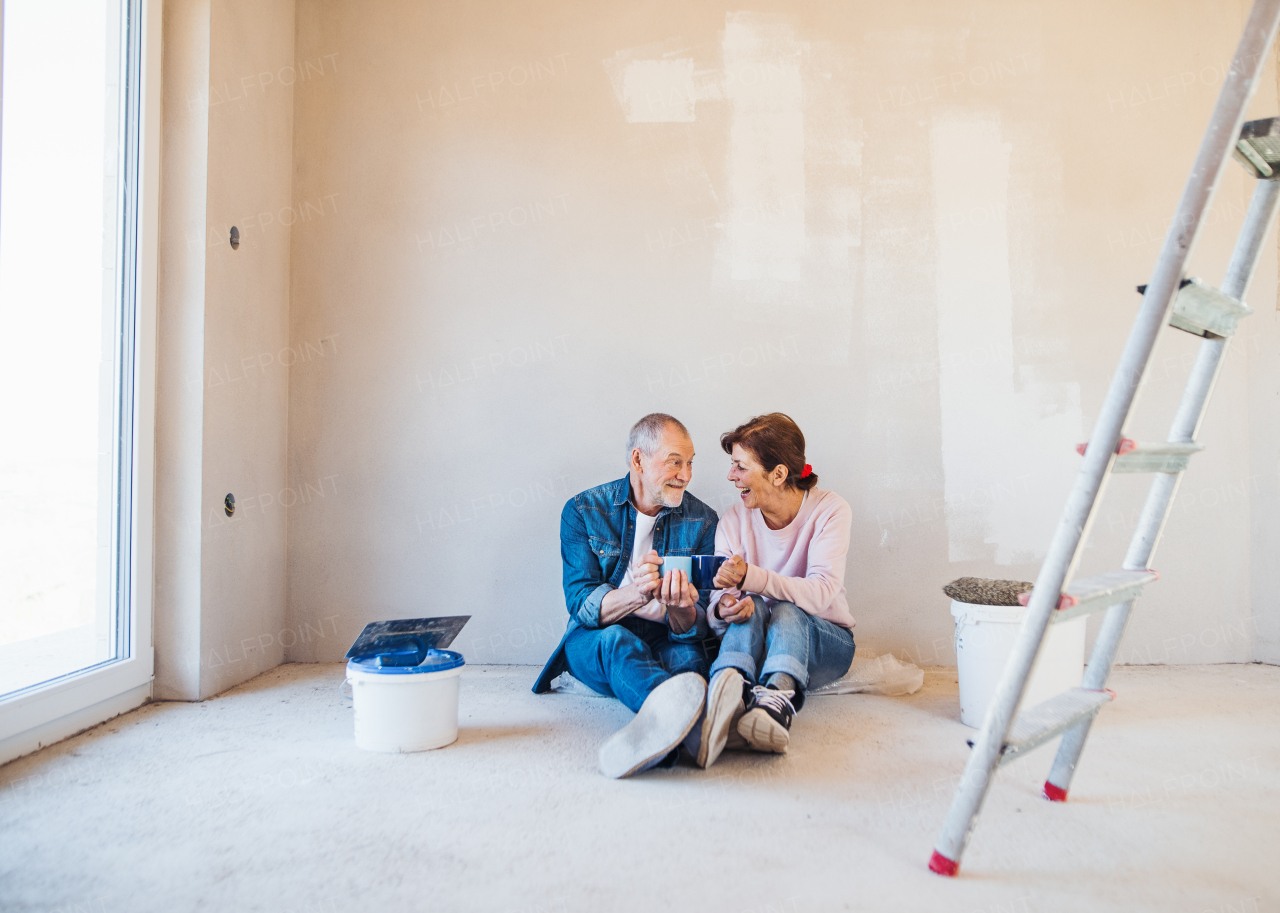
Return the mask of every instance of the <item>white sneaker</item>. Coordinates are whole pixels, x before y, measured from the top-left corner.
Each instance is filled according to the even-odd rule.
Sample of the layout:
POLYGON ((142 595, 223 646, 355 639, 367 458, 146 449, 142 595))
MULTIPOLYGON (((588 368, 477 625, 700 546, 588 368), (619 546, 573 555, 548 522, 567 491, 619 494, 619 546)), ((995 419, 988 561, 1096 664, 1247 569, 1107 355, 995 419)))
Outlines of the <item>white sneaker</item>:
POLYGON ((714 764, 724 749, 734 747, 745 747, 745 743, 738 734, 737 725, 745 709, 746 696, 750 693, 740 672, 733 668, 725 668, 716 673, 709 685, 696 760, 699 767, 707 768, 714 764))
POLYGON ((697 673, 685 672, 668 679, 651 692, 632 721, 605 741, 599 752, 599 769, 603 775, 613 778, 624 778, 660 761, 682 742, 697 722, 704 706, 707 690, 706 681, 697 673))

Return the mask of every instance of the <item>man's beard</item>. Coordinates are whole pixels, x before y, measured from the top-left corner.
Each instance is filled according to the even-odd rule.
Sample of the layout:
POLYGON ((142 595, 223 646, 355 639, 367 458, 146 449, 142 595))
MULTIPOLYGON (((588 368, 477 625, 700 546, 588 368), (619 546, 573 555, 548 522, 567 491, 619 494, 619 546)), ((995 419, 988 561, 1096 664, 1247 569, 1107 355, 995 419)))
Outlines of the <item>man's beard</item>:
POLYGON ((660 502, 664 507, 673 509, 679 507, 682 501, 685 488, 673 488, 663 484, 658 489, 660 502))

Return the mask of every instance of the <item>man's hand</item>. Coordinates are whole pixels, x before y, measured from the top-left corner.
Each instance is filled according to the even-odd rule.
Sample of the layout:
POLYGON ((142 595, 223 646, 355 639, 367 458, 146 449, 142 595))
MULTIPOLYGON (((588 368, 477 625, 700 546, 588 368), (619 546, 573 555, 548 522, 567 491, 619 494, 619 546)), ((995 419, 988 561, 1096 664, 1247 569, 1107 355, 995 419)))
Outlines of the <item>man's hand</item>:
POLYGON ((645 556, 642 564, 637 567, 633 575, 633 582, 624 587, 613 590, 606 594, 601 604, 600 615, 601 627, 615 623, 630 614, 645 607, 657 596, 661 581, 660 570, 662 559, 652 548, 645 556))
POLYGON ((686 608, 695 606, 698 600, 698 590, 693 587, 684 571, 680 570, 673 570, 662 579, 656 598, 668 608, 686 608))
POLYGON ((656 595, 657 600, 666 607, 669 626, 674 633, 683 634, 692 628, 696 622, 696 607, 699 596, 697 589, 693 587, 684 571, 674 569, 664 577, 656 595))
POLYGON ((741 555, 733 555, 723 563, 717 572, 713 582, 714 588, 719 589, 735 588, 740 587, 746 575, 748 564, 741 555))
POLYGON ((635 571, 633 582, 640 594, 646 596, 645 604, 653 598, 661 583, 660 566, 664 560, 652 548, 644 557, 643 562, 635 571))
POLYGON ((754 612, 754 601, 749 595, 740 599, 730 593, 723 593, 714 610, 718 617, 733 624, 740 624, 749 620, 754 612))

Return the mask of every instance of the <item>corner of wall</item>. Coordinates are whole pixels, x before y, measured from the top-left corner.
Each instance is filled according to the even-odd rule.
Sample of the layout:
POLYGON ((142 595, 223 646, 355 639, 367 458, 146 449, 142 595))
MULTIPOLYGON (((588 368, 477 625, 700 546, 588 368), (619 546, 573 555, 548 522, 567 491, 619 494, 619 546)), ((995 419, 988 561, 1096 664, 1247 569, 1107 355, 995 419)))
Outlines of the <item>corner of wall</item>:
MULTIPOLYGON (((1264 253, 1249 293, 1249 302, 1255 309, 1244 343, 1248 345, 1245 354, 1249 371, 1250 448, 1251 604, 1249 631, 1252 637, 1252 660, 1280 666, 1280 607, 1274 597, 1280 585, 1280 562, 1275 561, 1280 548, 1280 434, 1277 430, 1275 402, 1280 392, 1280 368, 1273 359, 1258 358, 1256 352, 1280 352, 1280 228, 1272 225, 1272 241, 1264 253)), ((1280 49, 1273 43, 1269 63, 1275 79, 1265 83, 1259 94, 1266 110, 1260 116, 1280 115, 1280 49)))
POLYGON ((274 356, 288 346, 290 221, 279 215, 291 209, 293 87, 269 76, 293 64, 294 0, 169 0, 164 15, 164 151, 162 167, 162 232, 158 329, 155 629, 157 699, 201 700, 257 675, 283 661, 280 632, 284 624, 288 371, 274 356), (227 494, 235 496, 234 511, 223 509, 227 494), (238 244, 228 243, 232 225, 238 228, 238 244))
POLYGON ((155 667, 154 698, 165 700, 191 700, 200 697, 200 614, 201 498, 204 344, 205 221, 208 136, 207 109, 201 101, 209 85, 209 0, 170 0, 164 5, 162 65, 162 133, 157 343, 154 625, 155 667))

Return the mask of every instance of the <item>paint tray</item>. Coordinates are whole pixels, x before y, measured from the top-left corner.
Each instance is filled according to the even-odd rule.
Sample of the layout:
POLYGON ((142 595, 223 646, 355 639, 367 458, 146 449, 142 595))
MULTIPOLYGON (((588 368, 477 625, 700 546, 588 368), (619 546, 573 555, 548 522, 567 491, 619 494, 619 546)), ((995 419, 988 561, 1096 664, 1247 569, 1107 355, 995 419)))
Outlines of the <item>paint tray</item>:
POLYGON ((442 616, 429 618, 380 621, 367 624, 345 655, 350 659, 367 659, 377 657, 381 666, 412 666, 420 664, 431 650, 447 648, 472 616, 442 616))

